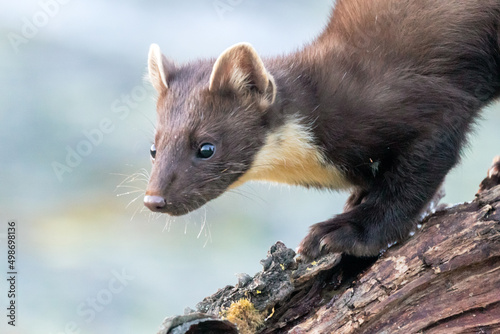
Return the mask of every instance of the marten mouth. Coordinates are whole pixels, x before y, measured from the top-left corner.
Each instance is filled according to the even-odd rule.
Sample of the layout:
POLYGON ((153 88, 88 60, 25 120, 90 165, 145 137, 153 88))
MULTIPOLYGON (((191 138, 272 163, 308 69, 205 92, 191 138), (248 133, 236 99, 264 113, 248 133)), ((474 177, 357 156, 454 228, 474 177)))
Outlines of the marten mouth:
POLYGON ((197 208, 189 209, 191 208, 187 208, 183 207, 185 208, 170 208, 161 212, 172 216, 182 216, 187 214, 191 212, 197 208))

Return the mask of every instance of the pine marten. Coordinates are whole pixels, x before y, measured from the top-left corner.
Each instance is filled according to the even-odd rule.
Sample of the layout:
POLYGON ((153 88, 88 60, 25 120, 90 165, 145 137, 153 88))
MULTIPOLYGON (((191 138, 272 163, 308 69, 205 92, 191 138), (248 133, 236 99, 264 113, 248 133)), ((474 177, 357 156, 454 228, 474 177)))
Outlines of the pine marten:
POLYGON ((179 66, 163 56, 157 44, 151 45, 148 63, 150 81, 158 93, 156 136, 150 153, 153 164, 144 202, 151 211, 182 215, 196 209, 230 189, 252 180, 270 181, 323 189, 348 189, 352 192, 342 213, 328 220, 311 226, 310 231, 298 247, 298 252, 309 260, 329 252, 341 252, 357 256, 373 256, 390 243, 405 239, 415 226, 417 218, 439 188, 449 170, 458 162, 469 133, 481 109, 500 96, 500 0, 337 0, 325 29, 314 41, 293 53, 262 59, 250 44, 242 43, 228 48, 216 59, 203 59, 179 66))

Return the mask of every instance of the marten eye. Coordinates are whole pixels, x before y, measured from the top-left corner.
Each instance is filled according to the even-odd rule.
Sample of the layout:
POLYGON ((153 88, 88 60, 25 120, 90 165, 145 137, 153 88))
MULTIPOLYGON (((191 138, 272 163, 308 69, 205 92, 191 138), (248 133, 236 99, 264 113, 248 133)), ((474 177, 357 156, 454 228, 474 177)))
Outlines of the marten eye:
POLYGON ((152 144, 151 148, 150 149, 150 153, 152 160, 155 160, 156 154, 156 149, 155 144, 152 144))
POLYGON ((210 143, 205 143, 201 145, 197 153, 197 157, 203 159, 208 159, 211 157, 212 157, 215 152, 215 145, 214 145, 210 143))

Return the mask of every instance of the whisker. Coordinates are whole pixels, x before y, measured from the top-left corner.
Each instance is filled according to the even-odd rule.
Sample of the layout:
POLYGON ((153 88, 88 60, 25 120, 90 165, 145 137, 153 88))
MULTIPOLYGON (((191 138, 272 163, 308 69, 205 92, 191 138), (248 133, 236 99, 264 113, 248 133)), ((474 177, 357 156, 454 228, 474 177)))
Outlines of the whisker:
POLYGON ((227 191, 229 192, 238 195, 249 200, 257 202, 257 201, 261 203, 259 204, 266 204, 267 202, 262 197, 255 193, 250 192, 239 189, 231 189, 227 191))
MULTIPOLYGON (((138 212, 142 212, 144 208, 145 207, 141 208, 139 205, 136 210, 134 212, 130 220, 131 221, 132 221, 137 213, 138 212)), ((129 204, 130 206, 130 203, 129 204)), ((128 205, 127 206, 128 208, 128 205)))
POLYGON ((141 188, 136 186, 128 185, 120 185, 116 187, 119 188, 124 188, 139 189, 143 189, 141 188))
POLYGON ((206 226, 207 212, 206 207, 204 207, 204 217, 201 224, 200 230, 197 236, 197 239, 199 239, 206 226))
POLYGON ((116 186, 116 189, 123 187, 124 187, 125 184, 137 181, 142 181, 147 184, 149 178, 146 178, 145 175, 139 173, 135 173, 133 174, 128 176, 121 182, 116 186))
POLYGON ((144 193, 144 190, 142 189, 138 189, 134 190, 118 194, 115 196, 120 197, 126 195, 134 194, 140 192, 140 193, 144 193))
MULTIPOLYGON (((132 195, 134 197, 125 205, 125 209, 127 209, 135 203, 144 195, 145 191, 145 187, 149 181, 150 175, 149 171, 144 168, 142 168, 135 172, 129 175, 120 173, 110 173, 113 175, 118 175, 124 178, 119 182, 114 191, 117 192, 119 188, 122 192, 119 193, 115 196, 120 197, 128 195, 132 195)), ((152 219, 156 219, 153 213, 145 208, 141 202, 134 210, 131 216, 130 220, 134 219, 138 213, 144 213, 148 218, 148 222, 152 219)))
POLYGON ((142 197, 143 195, 142 196, 142 192, 141 190, 141 194, 140 194, 133 199, 127 204, 126 209, 133 203, 138 199, 142 197))
MULTIPOLYGON (((190 222, 189 220, 190 218, 191 217, 187 216, 185 222, 184 231, 184 235, 187 235, 187 228, 190 222)), ((186 206, 184 205, 183 205, 184 207, 186 206)))
POLYGON ((165 232, 169 233, 170 232, 171 226, 172 223, 175 222, 175 218, 171 217, 168 217, 167 216, 165 225, 162 231, 163 232, 167 231, 165 232))

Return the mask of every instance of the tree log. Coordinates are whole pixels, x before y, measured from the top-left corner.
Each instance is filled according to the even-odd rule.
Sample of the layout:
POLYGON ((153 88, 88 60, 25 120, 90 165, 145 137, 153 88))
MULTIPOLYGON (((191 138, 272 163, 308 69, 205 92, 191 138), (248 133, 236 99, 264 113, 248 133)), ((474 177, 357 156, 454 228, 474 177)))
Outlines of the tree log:
MULTIPOLYGON (((406 241, 391 247, 377 258, 357 258, 333 253, 311 263, 302 263, 295 258, 295 253, 280 242, 271 247, 267 259, 261 261, 264 269, 253 277, 243 275, 236 286, 227 286, 198 304, 196 313, 166 319, 159 333, 267 333, 290 333, 294 334, 319 333, 500 333, 500 157, 496 157, 473 202, 441 209, 425 218, 420 229, 406 241), (255 308, 251 311, 263 316, 257 328, 250 328, 237 321, 233 325, 227 321, 227 309, 242 299, 249 300, 255 308), (200 323, 215 325, 201 329, 200 323), (217 329, 225 326, 223 332, 217 329)), ((241 322, 250 317, 248 311, 240 311, 241 322)))

